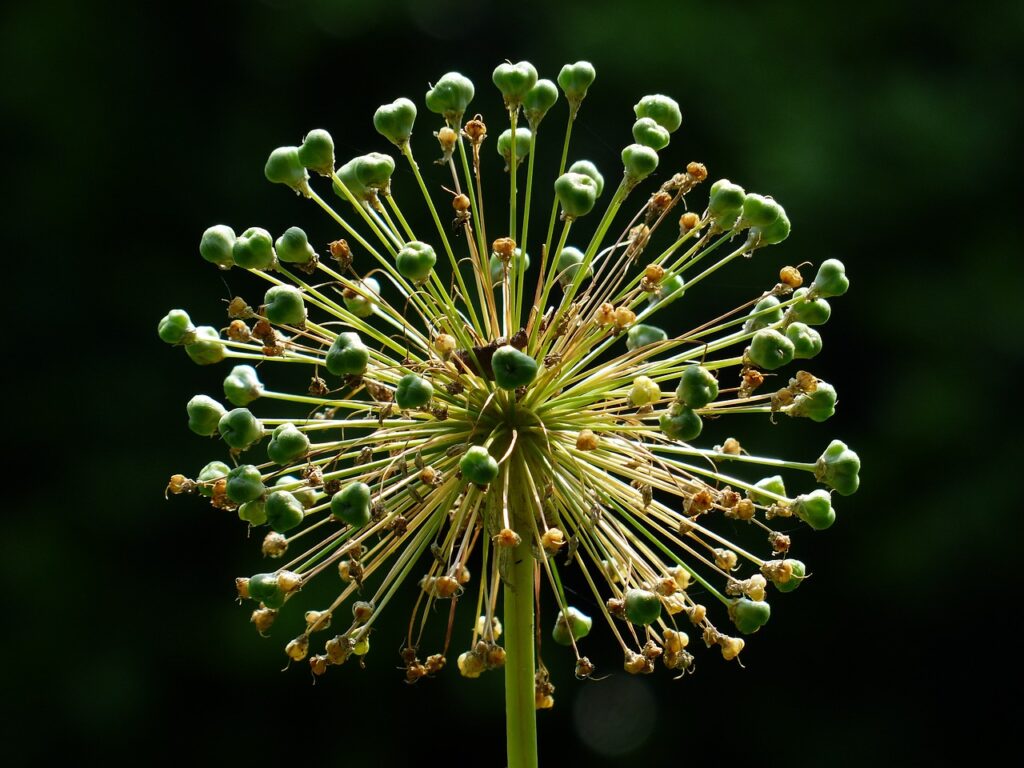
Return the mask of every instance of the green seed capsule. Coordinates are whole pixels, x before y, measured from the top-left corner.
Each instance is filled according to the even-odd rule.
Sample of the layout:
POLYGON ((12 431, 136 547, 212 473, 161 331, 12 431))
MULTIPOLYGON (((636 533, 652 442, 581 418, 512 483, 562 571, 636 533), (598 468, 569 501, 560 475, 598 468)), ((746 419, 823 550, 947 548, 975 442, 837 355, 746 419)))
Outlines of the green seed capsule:
POLYGON ((647 146, 639 144, 631 144, 624 148, 621 155, 624 166, 624 170, 627 181, 634 184, 642 180, 654 172, 658 165, 659 159, 656 151, 647 146))
POLYGON ((626 344, 627 348, 631 351, 648 345, 667 340, 667 333, 662 329, 655 326, 637 323, 630 327, 627 333, 626 344))
POLYGON ((740 227, 755 227, 762 228, 771 227, 783 212, 782 208, 773 198, 751 193, 749 193, 744 197, 740 227))
POLYGON ((362 375, 366 370, 369 359, 369 351, 356 332, 342 332, 336 337, 327 353, 325 363, 328 370, 334 376, 353 376, 362 375))
POLYGON ((603 193, 605 182, 603 177, 594 163, 588 160, 580 160, 575 162, 569 167, 568 172, 582 174, 588 176, 593 179, 597 187, 597 197, 600 197, 603 193))
POLYGON ((304 456, 309 452, 310 444, 309 438, 292 423, 278 425, 273 432, 267 448, 267 455, 272 462, 282 465, 286 465, 304 456))
POLYGON ((662 413, 659 419, 659 426, 663 433, 671 439, 686 442, 693 440, 702 432, 702 421, 699 415, 692 409, 674 403, 666 412, 662 413))
POLYGON ((212 461, 203 467, 198 474, 197 479, 200 494, 207 497, 211 497, 213 493, 213 484, 218 480, 227 476, 230 471, 230 467, 222 461, 212 461))
POLYGON ((242 504, 238 508, 237 513, 240 520, 247 522, 253 526, 263 525, 267 521, 266 505, 262 498, 242 504))
POLYGON ((535 379, 538 368, 537 362, 533 358, 509 345, 500 346, 492 355, 492 366, 495 382, 499 388, 510 390, 529 385, 535 379))
POLYGON ((307 134, 298 150, 298 157, 303 166, 323 176, 328 177, 333 173, 335 162, 334 143, 330 134, 325 129, 314 129, 307 134))
POLYGON ((371 497, 371 489, 367 484, 360 482, 352 482, 336 493, 332 498, 330 504, 331 511, 334 517, 347 523, 355 528, 363 527, 369 522, 371 515, 370 501, 371 497))
POLYGON ((188 418, 188 425, 191 431, 202 436, 211 436, 217 433, 219 420, 227 413, 226 409, 220 403, 206 395, 197 395, 190 399, 186 407, 188 418))
POLYGON ((249 365, 236 365, 224 380, 223 385, 225 395, 230 402, 237 406, 245 406, 261 397, 265 389, 259 378, 255 368, 249 365))
MULTIPOLYGON (((336 173, 338 179, 357 201, 367 201, 373 198, 373 193, 363 185, 358 176, 358 167, 361 158, 354 158, 341 166, 336 173)), ((332 182, 332 188, 336 195, 344 200, 349 200, 337 182, 332 182)))
POLYGON ((283 533, 296 527, 302 523, 305 514, 303 506, 294 495, 286 491, 274 491, 267 497, 265 506, 266 518, 269 525, 276 532, 283 533))
POLYGON ((555 83, 547 79, 540 79, 527 93, 523 101, 524 110, 531 128, 535 130, 545 115, 558 100, 558 91, 555 83))
POLYGON ((685 281, 681 275, 674 275, 663 279, 659 285, 660 293, 652 293, 649 298, 649 302, 650 306, 664 307, 681 297, 685 294, 685 281))
MULTIPOLYGON (((755 483, 755 487, 764 490, 781 497, 786 497, 786 491, 783 478, 779 475, 776 475, 764 478, 755 483)), ((777 499, 773 497, 753 491, 749 491, 748 496, 754 503, 766 506, 770 506, 776 503, 777 499)))
POLYGON ((800 586, 806 575, 805 565, 802 561, 794 559, 786 559, 783 565, 788 565, 789 575, 783 582, 784 573, 773 576, 772 581, 778 591, 786 593, 791 592, 800 586))
POLYGON ((780 300, 774 296, 769 295, 759 300, 750 313, 751 317, 745 322, 743 328, 745 332, 757 331, 783 321, 783 310, 779 308, 780 300))
POLYGON ((843 496, 852 495, 859 488, 859 472, 861 463, 858 455, 843 442, 839 440, 833 440, 816 463, 815 474, 817 481, 827 485, 843 496))
POLYGON ((693 364, 685 368, 681 375, 676 391, 676 398, 677 402, 692 409, 703 408, 717 398, 719 391, 718 381, 710 371, 702 366, 693 364))
POLYGON ((270 288, 265 295, 264 313, 268 321, 277 325, 303 326, 306 319, 306 312, 301 291, 292 285, 277 285, 270 288))
POLYGON ((555 192, 566 219, 574 219, 585 215, 591 211, 595 205, 598 194, 596 182, 589 176, 579 173, 569 173, 559 176, 554 185, 555 192))
POLYGON ((471 446, 463 455, 459 464, 462 475, 470 482, 483 486, 489 484, 497 477, 500 466, 485 446, 471 446))
POLYGON ((414 373, 409 373, 402 377, 398 383, 395 394, 395 401, 402 410, 422 408, 429 403, 433 395, 433 386, 428 380, 414 373))
POLYGON ((304 265, 308 264, 316 259, 316 254, 309 242, 307 234, 301 228, 292 226, 274 242, 277 256, 280 262, 304 265))
POLYGON ((374 127, 379 133, 397 146, 402 147, 408 144, 417 114, 416 105, 410 99, 401 97, 389 104, 381 105, 376 111, 373 119, 374 127))
POLYGON ((624 604, 626 617, 632 624, 647 626, 657 621, 661 614, 661 600, 657 594, 648 590, 634 588, 627 591, 624 598, 624 604))
POLYGON ((198 365, 207 365, 219 363, 224 359, 226 352, 217 329, 210 326, 198 326, 194 332, 194 341, 185 344, 185 350, 190 359, 198 365))
POLYGON ((821 336, 816 330, 801 322, 795 322, 786 327, 786 337, 794 344, 794 359, 811 359, 821 352, 823 344, 821 336))
POLYGON ((840 296, 847 292, 849 285, 849 281, 845 273, 845 267, 842 262, 836 259, 827 259, 820 266, 811 287, 815 295, 822 297, 840 296))
POLYGON ((808 494, 798 496, 792 506, 793 513, 815 530, 823 530, 829 528, 834 522, 836 516, 831 504, 831 496, 828 491, 820 489, 808 494))
POLYGON ((829 384, 819 381, 817 387, 814 392, 799 395, 791 405, 783 409, 783 412, 792 417, 805 417, 817 422, 822 422, 834 415, 837 398, 837 394, 834 388, 829 384))
POLYGON ((429 244, 418 241, 409 241, 398 253, 396 259, 396 265, 400 274, 407 279, 417 284, 425 283, 438 259, 434 250, 429 244))
POLYGON ((265 165, 264 173, 269 182, 285 184, 297 192, 308 190, 308 174, 300 156, 300 151, 298 147, 279 147, 271 153, 265 165))
POLYGON ((264 270, 272 268, 275 262, 275 256, 271 234, 264 229, 254 227, 246 230, 236 240, 233 247, 232 254, 235 264, 246 269, 259 269, 264 270))
POLYGON ((358 317, 364 318, 373 314, 376 303, 376 298, 380 293, 380 287, 378 281, 373 278, 366 278, 355 282, 361 293, 354 292, 350 295, 343 294, 343 300, 347 310, 358 317))
POLYGON ((791 306, 790 310, 792 318, 807 325, 822 325, 829 319, 831 312, 830 304, 823 298, 808 300, 808 289, 802 287, 793 293, 793 298, 801 300, 791 306))
POLYGON ((632 131, 635 142, 657 151, 666 148, 670 142, 670 132, 648 116, 635 121, 632 131))
POLYGON ((307 509, 315 505, 320 495, 317 490, 305 485, 298 478, 289 475, 279 477, 275 483, 275 490, 287 490, 307 509), (299 486, 294 488, 288 489, 288 486, 299 486))
POLYGON ((728 609, 730 617, 739 632, 743 634, 753 634, 766 624, 770 616, 770 605, 763 601, 754 601, 747 598, 739 598, 731 602, 728 609))
POLYGON ((579 61, 574 64, 566 64, 560 70, 557 80, 572 108, 574 114, 585 97, 589 88, 593 83, 596 77, 596 71, 592 64, 586 61, 579 61))
POLYGON ((728 231, 736 225, 741 214, 746 195, 744 190, 741 186, 734 184, 727 179, 720 179, 713 184, 710 190, 709 197, 708 211, 717 228, 724 231, 728 231))
MULTIPOLYGON (((509 268, 509 275, 511 280, 518 272, 528 270, 530 265, 530 259, 528 254, 524 254, 520 248, 516 248, 510 261, 509 268)), ((492 284, 495 284, 504 279, 504 264, 496 254, 492 253, 489 260, 489 268, 492 284)))
POLYGON ((379 190, 389 193, 390 181, 395 169, 395 163, 392 157, 383 153, 373 152, 355 159, 355 167, 356 177, 361 185, 366 189, 379 190))
POLYGON ((234 230, 226 225, 215 225, 207 229, 202 236, 199 248, 200 254, 203 259, 224 269, 230 268, 234 264, 232 253, 236 237, 234 230))
MULTIPOLYGON (((516 163, 518 167, 529 154, 532 135, 530 129, 523 127, 518 127, 515 134, 516 163)), ((504 159, 506 166, 504 170, 509 171, 511 167, 512 137, 511 129, 507 129, 500 134, 496 143, 497 152, 504 159)))
POLYGON ((236 408, 225 414, 218 423, 218 430, 225 443, 231 448, 241 451, 246 449, 263 437, 264 432, 262 423, 254 417, 252 413, 246 408, 236 408))
POLYGON ((279 585, 277 574, 271 573, 264 573, 251 576, 248 581, 248 587, 250 598, 263 603, 267 608, 274 609, 280 608, 284 604, 286 595, 279 585))
POLYGON ((195 330, 188 315, 184 310, 173 309, 158 322, 158 337, 167 344, 179 344, 191 333, 195 330))
POLYGON ((537 82, 538 75, 534 66, 528 62, 522 61, 515 64, 506 62, 499 65, 495 69, 492 76, 492 81, 502 94, 506 105, 512 107, 517 107, 522 103, 527 94, 537 82))
POLYGON ((749 234, 749 241, 762 246, 777 244, 783 241, 789 236, 791 229, 791 224, 785 211, 781 211, 777 219, 771 224, 765 227, 751 227, 749 234))
MULTIPOLYGON (((568 246, 563 248, 558 257, 556 266, 557 280, 563 289, 568 287, 573 281, 578 273, 580 266, 584 259, 584 253, 575 247, 568 246)), ((584 279, 590 279, 593 274, 592 266, 588 266, 584 279)))
POLYGON ((425 102, 430 111, 444 116, 446 121, 451 125, 456 126, 461 122, 462 117, 475 94, 474 86, 469 79, 456 72, 451 72, 442 76, 438 82, 427 92, 425 102))
POLYGON ((229 471, 227 475, 226 492, 229 499, 238 504, 255 500, 263 496, 266 491, 259 469, 252 465, 241 465, 229 471))
POLYGON ((678 103, 670 97, 662 95, 649 95, 642 98, 633 108, 637 118, 651 118, 670 133, 676 131, 681 126, 682 118, 678 103))
POLYGON ((586 615, 574 607, 569 606, 566 612, 559 611, 552 633, 553 640, 560 645, 569 646, 576 640, 577 641, 588 635, 592 627, 592 618, 586 615))
POLYGON ((762 329, 755 334, 747 351, 747 356, 753 364, 766 370, 774 370, 786 365, 793 360, 795 352, 793 344, 786 336, 773 329, 762 329))

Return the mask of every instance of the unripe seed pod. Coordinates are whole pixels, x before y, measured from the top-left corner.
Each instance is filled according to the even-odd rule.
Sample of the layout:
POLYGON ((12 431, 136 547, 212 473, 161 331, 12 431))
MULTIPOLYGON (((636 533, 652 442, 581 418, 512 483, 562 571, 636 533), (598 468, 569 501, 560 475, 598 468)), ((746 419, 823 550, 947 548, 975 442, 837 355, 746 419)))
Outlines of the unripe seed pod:
POLYGON ((632 129, 634 140, 639 144, 657 151, 667 147, 670 142, 670 132, 651 118, 645 117, 636 121, 632 129))
POLYGON ((693 364, 684 369, 676 390, 676 401, 681 404, 692 409, 703 408, 717 398, 719 391, 718 381, 710 371, 702 366, 693 364))
POLYGON ((330 504, 331 511, 334 517, 349 524, 354 528, 359 528, 367 524, 371 517, 370 501, 371 497, 371 489, 367 484, 360 482, 352 482, 333 495, 330 504))
POLYGON ((568 172, 582 174, 588 176, 595 182, 597 191, 597 197, 600 197, 603 193, 605 183, 602 175, 593 162, 586 160, 580 160, 575 162, 568 168, 568 172))
POLYGON ((339 334, 332 343, 326 355, 325 364, 329 372, 336 376, 356 376, 361 375, 366 371, 369 359, 369 351, 356 332, 347 331, 339 334))
POLYGON ((552 81, 545 79, 539 79, 532 88, 528 91, 523 100, 523 105, 528 121, 533 129, 537 127, 550 108, 558 101, 558 89, 552 81))
POLYGON ((485 446, 471 446, 460 460, 460 469, 462 474, 468 481, 482 486, 490 483, 497 477, 499 469, 497 461, 491 455, 485 446))
POLYGON ((292 423, 284 423, 275 428, 267 448, 268 459, 278 464, 286 465, 307 454, 309 450, 310 444, 309 438, 292 423))
POLYGON ((702 430, 702 421, 700 417, 693 409, 682 406, 675 403, 669 410, 661 414, 659 421, 659 425, 663 433, 671 439, 686 442, 694 440, 702 430))
POLYGON ((734 184, 727 179, 720 179, 713 184, 710 191, 708 209, 710 216, 719 230, 731 230, 736 224, 740 216, 745 198, 745 191, 741 186, 734 184))
POLYGON ((307 234, 301 228, 293 226, 287 229, 275 242, 274 248, 280 262, 304 265, 310 264, 316 260, 316 254, 309 242, 307 234))
POLYGON ((262 423, 257 420, 247 408, 236 408, 224 415, 218 423, 218 430, 223 440, 230 447, 241 452, 263 437, 264 432, 262 423))
POLYGON ((816 330, 801 322, 794 322, 786 327, 786 337, 793 343, 795 359, 811 359, 821 352, 823 344, 821 336, 816 330))
POLYGON ((237 504, 248 502, 262 497, 266 491, 259 469, 252 465, 241 465, 230 470, 227 475, 226 493, 229 499, 237 504))
MULTIPOLYGON (((563 289, 568 287, 574 280, 585 257, 582 251, 574 247, 567 246, 563 248, 559 254, 556 266, 557 279, 563 289)), ((584 279, 588 279, 592 277, 593 273, 592 267, 588 266, 584 279)))
POLYGON ((461 118, 475 94, 474 86, 469 79, 456 72, 448 72, 426 93, 426 104, 429 110, 437 114, 442 114, 450 125, 457 125, 461 123, 461 118))
POLYGON ((836 259, 826 259, 820 266, 811 287, 815 295, 822 297, 840 296, 847 292, 849 285, 849 281, 845 273, 845 268, 842 262, 836 259))
POLYGON ((633 588, 627 591, 624 598, 624 607, 626 619, 632 623, 645 626, 654 623, 661 615, 661 600, 657 594, 649 590, 633 588))
MULTIPOLYGON (((515 151, 517 168, 529 154, 532 136, 531 131, 524 127, 518 127, 515 133, 515 151)), ((505 161, 505 170, 510 172, 512 159, 512 131, 508 129, 500 134, 496 143, 497 152, 505 161)))
POLYGON ((667 333, 662 329, 655 326, 643 324, 635 324, 628 330, 626 342, 627 349, 632 350, 667 340, 667 333))
POLYGON ((556 195, 562 208, 564 216, 568 219, 574 219, 585 215, 591 211, 595 205, 598 194, 597 184, 591 177, 580 173, 569 172, 557 178, 554 186, 556 195))
POLYGON ((199 365, 209 365, 221 362, 226 354, 225 347, 216 328, 209 326, 199 326, 194 330, 193 340, 185 344, 186 353, 192 361, 199 365))
POLYGON ((395 403, 403 410, 418 409, 428 405, 433 395, 433 387, 429 380, 413 373, 405 374, 399 381, 395 393, 395 403))
POLYGON ((834 414, 837 400, 837 393, 831 385, 825 382, 818 382, 816 389, 812 392, 798 396, 791 405, 783 409, 783 412, 790 416, 797 417, 806 417, 818 422, 823 422, 834 414))
POLYGON ((215 225, 207 229, 202 236, 199 248, 200 254, 203 259, 218 266, 222 269, 229 269, 234 263, 232 254, 236 236, 234 230, 226 225, 215 225))
POLYGON ((189 419, 188 423, 190 430, 199 435, 210 436, 216 434, 219 421, 226 413, 226 409, 217 401, 205 395, 197 395, 188 401, 186 408, 189 419))
POLYGON ((272 151, 266 162, 264 170, 265 176, 269 182, 285 184, 297 192, 301 193, 308 190, 308 174, 300 158, 300 151, 298 147, 280 147, 272 151))
POLYGON ((214 483, 218 480, 226 477, 231 468, 223 462, 219 461, 213 461, 204 466, 197 475, 197 481, 198 489, 201 495, 208 497, 212 496, 214 483))
POLYGON ((246 230, 235 240, 232 250, 232 257, 236 265, 248 269, 268 270, 274 266, 276 257, 273 248, 273 243, 270 233, 266 230, 255 226, 246 230))
POLYGON ((744 199, 739 227, 756 227, 763 228, 771 226, 783 212, 782 207, 772 198, 748 192, 744 199))
POLYGON ((592 63, 585 61, 579 61, 574 64, 567 64, 563 66, 558 75, 557 80, 571 106, 572 114, 575 115, 589 88, 593 83, 596 77, 596 73, 592 63))
POLYGON ((401 147, 407 144, 410 138, 417 114, 416 105, 410 100, 404 97, 396 99, 393 103, 380 106, 376 111, 373 119, 374 127, 379 133, 397 146, 401 147))
POLYGON ((586 615, 574 607, 569 606, 565 612, 559 611, 552 633, 553 640, 560 645, 568 646, 588 635, 592 627, 592 618, 586 615))
POLYGON ((661 399, 661 393, 659 385, 647 376, 640 376, 634 379, 629 396, 630 403, 635 406, 642 407, 655 403, 661 399))
POLYGON ((373 314, 380 292, 379 282, 373 278, 365 278, 355 282, 356 289, 346 288, 343 292, 343 299, 346 309, 358 317, 365 318, 373 314))
POLYGON ((249 594, 252 599, 263 603, 266 608, 273 609, 281 608, 285 601, 286 593, 279 584, 277 574, 271 573, 261 573, 249 578, 248 586, 249 594))
POLYGON ((861 465, 859 456, 840 440, 833 440, 816 462, 815 475, 817 481, 826 484, 840 494, 845 496, 852 495, 859 488, 859 472, 861 465))
POLYGON ((834 523, 836 515, 831 505, 831 497, 828 491, 820 489, 808 494, 798 496, 791 507, 793 513, 815 530, 823 530, 829 527, 834 523))
POLYGON ((158 322, 158 337, 167 344, 178 344, 189 339, 195 330, 188 315, 184 310, 173 309, 158 322))
POLYGON ((305 168, 312 170, 322 176, 328 177, 333 173, 335 162, 334 143, 330 134, 325 129, 313 129, 305 136, 301 145, 298 149, 298 156, 300 161, 305 168))
POLYGON ((515 64, 506 62, 497 66, 492 75, 492 80, 503 96, 506 107, 517 107, 522 104, 527 94, 537 82, 537 72, 534 66, 528 62, 522 61, 515 64))
POLYGON ((644 179, 656 170, 659 160, 657 153, 653 148, 639 144, 632 144, 623 149, 621 156, 624 167, 624 172, 628 183, 635 184, 644 179))
POLYGON ((396 258, 396 264, 399 274, 417 284, 421 284, 427 281, 437 260, 434 249, 428 244, 418 241, 409 241, 399 251, 396 258))
POLYGON ((294 495, 287 491, 274 491, 266 498, 266 510, 267 522, 275 532, 283 533, 296 527, 302 523, 305 514, 303 505, 294 495))
POLYGON ((676 131, 681 126, 682 118, 678 103, 670 97, 662 95, 649 95, 644 97, 633 107, 637 118, 651 118, 670 133, 676 131))
POLYGON ((538 368, 537 362, 533 358, 510 345, 500 346, 492 355, 492 366, 495 382, 498 387, 509 390, 527 386, 535 379, 538 368))
MULTIPOLYGON (((758 481, 754 485, 755 488, 762 489, 782 498, 786 496, 786 491, 783 478, 779 474, 774 476, 766 477, 758 481)), ((776 502, 776 497, 763 494, 750 490, 748 494, 749 499, 756 504, 766 506, 770 506, 776 502)))
POLYGON ((781 308, 779 299, 771 294, 760 299, 750 312, 750 316, 745 322, 743 328, 745 332, 757 331, 781 322, 783 318, 783 312, 781 308))
POLYGON ((823 298, 812 299, 808 294, 808 289, 800 288, 794 292, 793 297, 799 301, 791 306, 790 311, 791 319, 811 326, 824 324, 829 319, 831 312, 830 304, 823 298))
POLYGON ((245 406, 260 398, 264 392, 264 388, 258 377, 256 369, 249 365, 236 365, 224 380, 223 385, 225 395, 230 402, 237 406, 245 406))
POLYGON ((764 227, 752 227, 749 232, 749 237, 748 241, 756 244, 760 246, 777 244, 783 241, 789 236, 791 228, 791 224, 784 210, 783 210, 772 224, 764 227))
POLYGON ((790 363, 794 359, 795 351, 793 343, 784 335, 773 329, 762 329, 755 334, 747 351, 747 356, 753 364, 766 370, 774 370, 790 363))

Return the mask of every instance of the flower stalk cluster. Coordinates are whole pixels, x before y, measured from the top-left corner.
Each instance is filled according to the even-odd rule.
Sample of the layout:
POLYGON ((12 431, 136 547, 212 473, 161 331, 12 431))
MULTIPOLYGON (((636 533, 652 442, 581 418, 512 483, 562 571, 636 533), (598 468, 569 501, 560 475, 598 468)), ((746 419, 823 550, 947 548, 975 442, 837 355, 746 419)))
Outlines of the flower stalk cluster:
POLYGON ((330 133, 314 129, 300 145, 272 151, 265 176, 305 197, 338 225, 338 239, 316 247, 298 226, 279 234, 218 224, 202 234, 202 258, 224 270, 245 270, 268 285, 260 301, 232 299, 224 327, 194 325, 185 310, 173 309, 159 322, 159 335, 201 365, 231 361, 222 396, 196 395, 186 406, 191 431, 222 443, 224 455, 190 476, 174 475, 169 492, 200 494, 262 534, 263 572, 237 579, 238 598, 253 602, 252 623, 265 635, 313 579, 335 580, 337 596, 326 605, 305 606, 305 628, 283 647, 290 660, 307 662, 315 676, 369 652, 374 625, 405 582, 419 585, 400 659, 408 682, 442 673, 453 649, 458 672, 469 678, 506 668, 510 766, 536 763, 534 709, 552 707, 554 690, 540 653, 544 636, 569 649, 579 679, 596 673, 583 648, 596 619, 604 623, 621 648, 626 672, 647 674, 660 665, 680 675, 694 670, 691 635, 731 661, 770 617, 770 592, 790 593, 810 572, 791 552, 795 521, 821 531, 836 519, 831 496, 857 490, 860 458, 836 439, 812 462, 750 455, 735 437, 708 448, 697 444, 706 420, 750 416, 828 419, 837 401, 836 389, 801 367, 823 348, 819 329, 849 285, 841 262, 825 259, 809 283, 795 266, 782 266, 778 280, 743 304, 680 333, 652 324, 722 268, 786 240, 791 223, 779 203, 722 178, 709 185, 706 166, 692 161, 640 194, 683 121, 678 103, 663 94, 642 97, 614 189, 590 160, 571 160, 571 132, 596 74, 587 61, 565 66, 554 84, 524 62, 500 64, 493 76, 508 123, 494 142, 508 180, 491 179, 484 153, 490 130, 481 114, 466 120, 476 89, 459 73, 446 74, 425 94, 445 185, 426 180, 412 151, 418 106, 405 97, 379 107, 372 122, 397 155, 374 152, 338 164, 330 133), (535 148, 560 96, 568 103, 559 169, 544 186, 555 191, 544 237, 535 200, 535 148), (302 371, 307 385, 301 393, 266 386, 271 367, 302 371), (425 649, 423 631, 440 606, 449 619, 443 645, 425 649), (723 535, 739 521, 758 532, 763 545, 753 552, 723 535), (402 207, 420 197, 433 226, 415 233, 402 207), (484 218, 486 206, 507 207, 509 219, 484 218), (472 605, 472 621, 455 620, 459 603, 472 605), (412 185, 392 184, 401 163, 412 185))

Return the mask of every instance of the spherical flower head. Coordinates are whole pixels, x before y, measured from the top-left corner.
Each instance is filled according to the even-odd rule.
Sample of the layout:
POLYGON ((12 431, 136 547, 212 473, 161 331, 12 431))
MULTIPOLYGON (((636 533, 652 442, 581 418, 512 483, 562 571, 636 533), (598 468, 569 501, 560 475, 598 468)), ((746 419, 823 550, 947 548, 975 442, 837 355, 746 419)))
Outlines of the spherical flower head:
MULTIPOLYGON (((625 673, 692 672, 699 648, 680 627, 687 623, 724 661, 735 660, 768 622, 772 595, 793 592, 809 574, 799 552, 805 538, 834 524, 833 494, 846 497, 859 488, 860 456, 839 439, 793 460, 751 452, 768 440, 744 441, 738 426, 790 416, 822 422, 836 413, 837 391, 810 371, 791 369, 821 352, 824 323, 850 285, 843 264, 827 258, 808 285, 795 266, 767 265, 770 282, 704 319, 692 315, 691 298, 716 294, 720 272, 771 259, 791 227, 786 211, 768 194, 752 193, 724 178, 709 185, 706 166, 678 156, 669 135, 681 126, 680 106, 668 95, 645 96, 636 104, 632 143, 622 151, 623 170, 590 227, 580 223, 603 195, 605 179, 591 161, 574 159, 570 139, 595 73, 587 61, 563 66, 554 85, 528 62, 498 64, 476 115, 462 123, 475 94, 472 81, 455 72, 438 79, 419 103, 400 96, 366 118, 366 132, 395 155, 372 151, 335 166, 335 140, 323 128, 269 154, 266 178, 296 191, 338 230, 209 227, 198 248, 209 269, 235 269, 227 317, 197 326, 186 311, 174 308, 155 324, 159 341, 204 366, 222 363, 224 404, 204 393, 189 398, 181 420, 218 455, 192 476, 172 475, 167 494, 194 494, 235 518, 267 563, 235 581, 249 621, 264 636, 297 615, 300 634, 281 641, 282 653, 319 678, 354 659, 361 664, 394 644, 371 641, 404 583, 417 592, 409 624, 416 629, 442 613, 449 621, 445 644, 431 649, 432 632, 409 635, 397 660, 409 684, 455 670, 468 680, 502 671, 520 703, 513 719, 522 724, 556 702, 545 662, 536 662, 538 628, 555 641, 541 646, 548 665, 564 660, 581 679, 596 674, 585 648, 600 628, 621 644, 625 673), (487 135, 508 165, 506 174, 481 173, 487 135), (440 145, 442 159, 435 167, 417 160, 440 145), (428 129, 412 132, 420 106, 428 129), (743 528, 742 546, 729 542, 743 528)), ((360 146, 367 138, 339 137, 339 146, 360 146)))

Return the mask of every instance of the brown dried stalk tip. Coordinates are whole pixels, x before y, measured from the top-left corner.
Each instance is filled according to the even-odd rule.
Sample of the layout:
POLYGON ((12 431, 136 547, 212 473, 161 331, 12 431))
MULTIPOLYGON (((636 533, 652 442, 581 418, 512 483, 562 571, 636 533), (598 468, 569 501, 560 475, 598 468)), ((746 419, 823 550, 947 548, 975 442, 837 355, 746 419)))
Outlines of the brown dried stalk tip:
POLYGON ((257 608, 251 615, 250 621, 261 635, 269 631, 277 617, 277 610, 265 608, 257 608))
POLYGON ((252 339, 252 335, 248 326, 243 320, 235 319, 229 325, 227 331, 227 335, 230 340, 240 342, 248 342, 252 339))
POLYGON ((779 278, 781 283, 793 289, 799 288, 803 283, 803 279, 801 274, 797 268, 792 266, 785 266, 780 269, 779 278))
POLYGON ((471 203, 470 198, 464 194, 458 194, 453 199, 452 204, 455 211, 459 213, 463 213, 469 210, 471 203))
POLYGON ((514 240, 508 237, 503 237, 495 240, 492 244, 492 250, 496 256, 504 262, 508 262, 514 255, 516 244, 514 240))
POLYGON ((542 547, 546 553, 552 555, 557 553, 565 543, 565 538, 563 532, 558 528, 553 527, 546 530, 541 537, 541 543, 542 547))
POLYGON ((271 531, 267 534, 262 543, 262 554, 267 557, 274 559, 279 558, 284 555, 287 550, 288 545, 286 537, 279 533, 271 531))
POLYGON ((687 166, 687 174, 693 178, 697 183, 706 180, 708 173, 704 164, 697 162, 690 162, 687 166))
POLYGON ((186 493, 192 493, 196 490, 197 484, 192 480, 181 474, 176 474, 171 477, 165 490, 165 497, 167 493, 176 495, 186 493))
POLYGON ((591 451, 596 449, 599 444, 599 438, 591 429, 583 429, 578 434, 576 444, 576 449, 583 451, 591 451))
POLYGON ((516 532, 509 528, 504 528, 495 536, 493 540, 496 545, 500 547, 511 548, 518 546, 521 542, 521 538, 516 532))
POLYGON ((455 131, 449 127, 443 127, 435 134, 446 157, 450 156, 453 150, 458 137, 455 131))
POLYGON ((595 312, 595 322, 601 326, 612 325, 615 321, 615 308, 612 304, 605 302, 599 306, 595 312))
POLYGON ((487 128, 482 119, 482 115, 476 114, 472 120, 467 121, 463 129, 464 134, 473 144, 477 144, 483 141, 487 134, 487 128))

